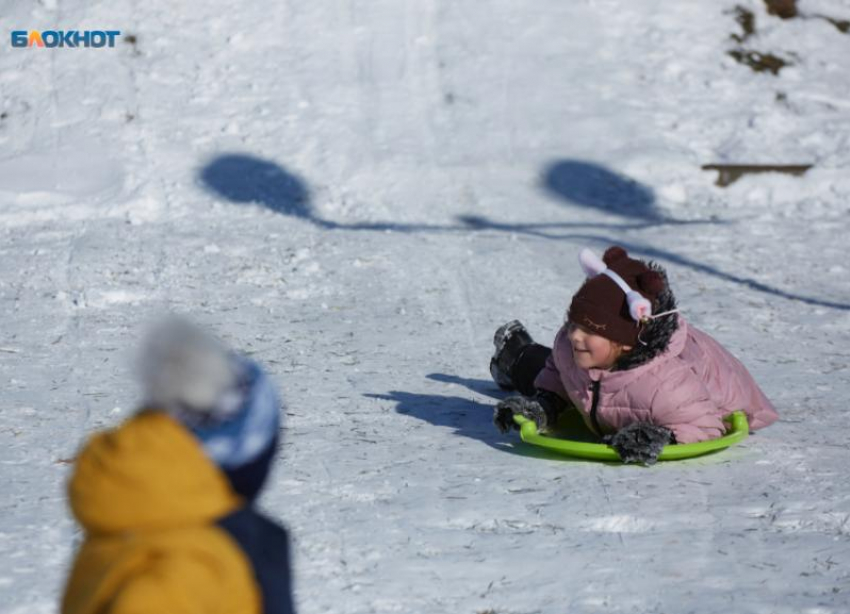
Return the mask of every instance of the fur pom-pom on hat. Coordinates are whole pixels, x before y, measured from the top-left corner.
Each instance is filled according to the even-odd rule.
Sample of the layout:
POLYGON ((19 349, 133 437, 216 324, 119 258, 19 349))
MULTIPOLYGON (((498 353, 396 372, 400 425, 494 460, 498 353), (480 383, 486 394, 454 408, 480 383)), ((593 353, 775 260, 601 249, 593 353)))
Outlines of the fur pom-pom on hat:
POLYGON ((224 418, 237 410, 240 403, 236 390, 241 369, 234 355, 216 339, 184 318, 171 316, 154 327, 148 335, 139 357, 138 366, 146 403, 149 407, 175 414, 195 415, 196 420, 224 418))
POLYGON ((609 267, 611 267, 618 261, 629 259, 626 250, 619 246, 612 246, 607 249, 603 256, 603 262, 609 267))

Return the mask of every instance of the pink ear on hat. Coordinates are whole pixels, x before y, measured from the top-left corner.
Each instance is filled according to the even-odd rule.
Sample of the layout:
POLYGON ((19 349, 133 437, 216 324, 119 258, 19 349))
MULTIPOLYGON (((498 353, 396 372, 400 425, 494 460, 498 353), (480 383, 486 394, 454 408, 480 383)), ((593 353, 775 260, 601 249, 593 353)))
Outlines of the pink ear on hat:
POLYGON ((637 276, 636 280, 639 288, 644 294, 654 297, 663 291, 665 287, 664 279, 658 272, 649 270, 637 276))
POLYGON ((626 250, 619 246, 611 246, 604 252, 603 259, 604 263, 609 267, 620 260, 627 259, 628 257, 626 250))

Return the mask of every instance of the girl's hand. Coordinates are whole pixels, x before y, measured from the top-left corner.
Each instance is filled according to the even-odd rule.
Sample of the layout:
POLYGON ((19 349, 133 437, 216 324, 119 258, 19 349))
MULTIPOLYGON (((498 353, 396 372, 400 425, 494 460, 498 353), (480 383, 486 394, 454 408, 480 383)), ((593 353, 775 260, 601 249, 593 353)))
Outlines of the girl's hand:
POLYGON ((649 423, 633 423, 606 437, 606 442, 616 450, 624 463, 636 463, 648 466, 656 463, 658 457, 665 445, 676 442, 671 429, 649 423))
POLYGON ((549 422, 547 417, 547 413, 543 406, 535 399, 530 399, 520 396, 513 396, 498 403, 495 408, 493 422, 502 433, 507 433, 512 429, 519 430, 519 426, 513 421, 513 416, 517 414, 521 415, 535 422, 539 431, 544 431, 548 426, 549 422))

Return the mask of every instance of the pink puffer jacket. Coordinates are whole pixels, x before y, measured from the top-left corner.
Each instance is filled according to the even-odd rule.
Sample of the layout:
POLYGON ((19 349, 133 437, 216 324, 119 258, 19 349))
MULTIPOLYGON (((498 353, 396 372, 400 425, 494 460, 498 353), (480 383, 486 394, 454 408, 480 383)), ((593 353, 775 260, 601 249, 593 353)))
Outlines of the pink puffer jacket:
POLYGON ((603 433, 610 433, 636 422, 648 422, 672 429, 678 443, 690 443, 719 437, 726 431, 721 418, 740 408, 746 412, 751 429, 758 429, 769 425, 778 419, 777 412, 742 364, 710 336, 687 324, 680 316, 679 325, 665 351, 648 362, 625 371, 585 370, 575 365, 566 325, 557 334, 551 356, 535 381, 536 387, 551 391, 572 402, 580 411, 589 427, 595 431, 595 422, 603 433), (598 390, 597 408, 592 417, 594 387, 598 390))

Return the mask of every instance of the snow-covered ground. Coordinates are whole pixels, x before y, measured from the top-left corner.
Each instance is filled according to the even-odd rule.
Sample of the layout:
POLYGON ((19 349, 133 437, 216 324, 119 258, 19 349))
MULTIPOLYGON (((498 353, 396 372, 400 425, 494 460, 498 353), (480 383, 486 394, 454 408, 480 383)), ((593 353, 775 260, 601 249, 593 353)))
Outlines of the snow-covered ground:
MULTIPOLYGON (((586 0, 318 0, 311 2, 113 2, 0 0, 0 318, 0 614, 53 614, 79 533, 66 509, 63 488, 75 450, 85 435, 129 416, 137 399, 128 358, 148 317, 167 309, 188 313, 268 365, 288 402, 284 448, 262 505, 293 531, 298 611, 345 613, 627 613, 844 614, 850 610, 850 489, 848 485, 850 365, 850 37, 822 18, 779 20, 758 0, 739 0, 756 18, 756 33, 739 45, 734 1, 586 0), (499 395, 486 372, 493 329, 510 318, 520 317, 540 340, 550 342, 582 277, 575 256, 583 245, 600 250, 612 242, 667 265, 686 317, 728 346, 746 363, 780 411, 782 421, 723 454, 644 469, 542 457, 490 425, 491 407, 499 395), (11 29, 121 29, 115 49, 15 49, 8 44, 11 29), (724 163, 815 164, 805 176, 749 175, 723 190, 701 164, 724 163), (777 76, 753 72, 726 54, 740 46, 792 60, 777 76)), ((802 0, 804 12, 850 19, 850 0, 802 0)))

